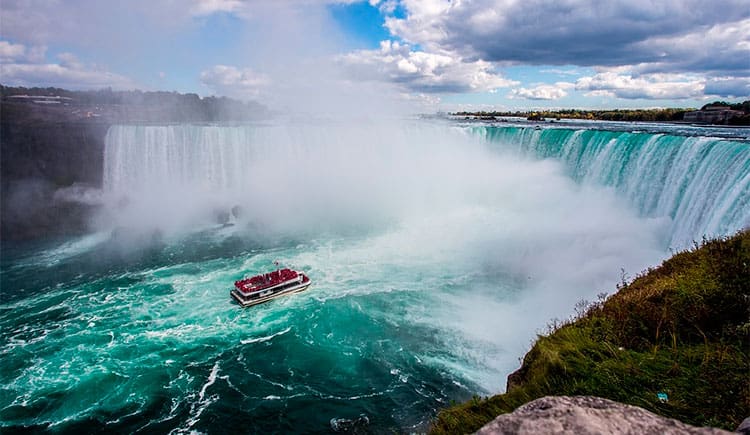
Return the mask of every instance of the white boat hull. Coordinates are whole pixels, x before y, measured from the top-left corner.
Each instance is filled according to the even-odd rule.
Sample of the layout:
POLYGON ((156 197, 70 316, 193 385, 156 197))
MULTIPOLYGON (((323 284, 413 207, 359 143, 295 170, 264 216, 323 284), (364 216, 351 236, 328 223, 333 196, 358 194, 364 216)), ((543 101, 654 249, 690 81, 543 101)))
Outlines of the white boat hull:
POLYGON ((258 294, 256 295, 252 293, 246 295, 235 289, 231 290, 231 295, 242 307, 247 307, 263 303, 279 297, 301 292, 307 289, 311 285, 311 281, 308 280, 277 291, 271 291, 267 294, 263 291, 255 292, 258 294))

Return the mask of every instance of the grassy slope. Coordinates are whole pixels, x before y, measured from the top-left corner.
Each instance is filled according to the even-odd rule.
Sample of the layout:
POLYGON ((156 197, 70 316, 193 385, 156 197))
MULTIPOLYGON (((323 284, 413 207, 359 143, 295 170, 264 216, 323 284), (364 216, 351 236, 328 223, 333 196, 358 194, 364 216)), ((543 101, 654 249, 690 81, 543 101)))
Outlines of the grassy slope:
POLYGON ((540 337, 524 359, 521 369, 513 375, 512 385, 507 393, 458 405, 441 411, 431 430, 433 434, 473 432, 499 414, 509 412, 528 401, 548 395, 594 395, 645 408, 658 414, 700 426, 713 426, 733 430, 750 412, 750 229, 730 238, 704 242, 699 248, 678 254, 623 287, 606 301, 593 304, 585 313, 547 336, 540 337), (670 398, 666 403, 659 402, 656 392, 666 392, 670 398))

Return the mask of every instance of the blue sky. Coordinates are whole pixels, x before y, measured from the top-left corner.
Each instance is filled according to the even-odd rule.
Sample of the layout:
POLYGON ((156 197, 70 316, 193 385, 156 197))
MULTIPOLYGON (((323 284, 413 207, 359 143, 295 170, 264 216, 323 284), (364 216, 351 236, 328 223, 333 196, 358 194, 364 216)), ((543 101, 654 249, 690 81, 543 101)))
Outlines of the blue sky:
POLYGON ((735 101, 750 98, 750 9, 746 0, 725 0, 720 8, 706 8, 704 2, 689 0, 612 0, 605 2, 590 0, 368 0, 180 0, 115 2, 87 0, 4 0, 0 6, 0 82, 6 85, 53 86, 77 89, 101 88, 163 90, 252 99, 276 107, 294 107, 304 100, 311 110, 317 105, 340 104, 358 94, 357 106, 381 98, 384 106, 396 100, 412 105, 423 111, 538 108, 693 107, 718 99, 735 101))

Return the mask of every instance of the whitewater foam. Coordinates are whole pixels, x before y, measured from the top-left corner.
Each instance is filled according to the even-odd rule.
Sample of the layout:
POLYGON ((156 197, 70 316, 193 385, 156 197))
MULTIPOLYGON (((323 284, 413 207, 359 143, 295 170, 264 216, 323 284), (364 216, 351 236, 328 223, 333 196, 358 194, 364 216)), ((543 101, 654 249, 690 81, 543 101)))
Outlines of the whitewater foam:
POLYGON ((276 337, 283 335, 291 331, 292 327, 291 326, 277 333, 266 336, 250 339, 241 340, 240 343, 243 344, 260 343, 269 341, 276 337))
POLYGON ((750 226, 750 144, 711 137, 690 137, 665 134, 629 133, 620 131, 557 129, 551 128, 538 130, 528 127, 477 127, 471 129, 493 144, 536 158, 554 158, 564 163, 569 174, 579 182, 603 186, 611 186, 645 217, 664 217, 672 220, 666 246, 678 249, 688 247, 694 241, 702 238, 726 235, 750 226))

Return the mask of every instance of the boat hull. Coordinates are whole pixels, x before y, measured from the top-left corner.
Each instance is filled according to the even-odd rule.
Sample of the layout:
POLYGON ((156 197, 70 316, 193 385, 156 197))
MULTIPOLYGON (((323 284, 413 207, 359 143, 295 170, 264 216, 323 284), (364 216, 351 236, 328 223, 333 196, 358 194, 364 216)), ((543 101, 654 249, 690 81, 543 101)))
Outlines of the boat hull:
POLYGON ((233 289, 230 294, 242 307, 247 307, 263 303, 281 297, 301 292, 307 289, 311 284, 310 279, 269 294, 265 295, 264 296, 262 291, 258 296, 252 294, 244 295, 236 289, 233 289))

